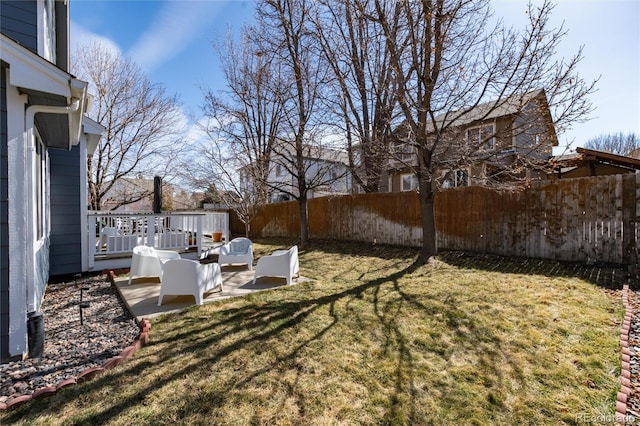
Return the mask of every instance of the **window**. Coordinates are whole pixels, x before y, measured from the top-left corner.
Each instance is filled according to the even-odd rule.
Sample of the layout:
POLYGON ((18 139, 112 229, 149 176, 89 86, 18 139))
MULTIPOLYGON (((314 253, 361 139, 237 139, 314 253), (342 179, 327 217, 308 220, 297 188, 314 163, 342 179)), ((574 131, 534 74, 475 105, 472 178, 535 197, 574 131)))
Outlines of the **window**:
POLYGON ((461 169, 458 169, 447 172, 443 181, 442 186, 444 188, 453 188, 467 186, 469 185, 468 180, 468 175, 466 171, 461 169))
POLYGON ((402 175, 401 176, 401 191, 409 191, 416 190, 418 187, 418 181, 417 177, 413 174, 404 174, 402 175))
POLYGON ((279 192, 275 192, 271 194, 271 202, 274 203, 289 201, 290 199, 290 195, 279 192))
POLYGON ((35 161, 34 165, 35 173, 34 189, 36 198, 35 209, 37 229, 37 238, 40 239, 44 238, 49 229, 48 217, 46 213, 46 205, 48 197, 47 176, 47 151, 39 136, 36 140, 35 161))
POLYGON ((493 123, 480 126, 467 129, 466 134, 467 143, 472 146, 475 146, 484 149, 495 149, 495 132, 493 123))
POLYGON ((406 142, 395 145, 394 149, 395 159, 399 161, 406 162, 412 161, 415 156, 414 148, 412 144, 406 142))
POLYGON ((276 176, 279 177, 283 176, 284 172, 283 171, 283 167, 279 164, 277 164, 276 167, 276 176))

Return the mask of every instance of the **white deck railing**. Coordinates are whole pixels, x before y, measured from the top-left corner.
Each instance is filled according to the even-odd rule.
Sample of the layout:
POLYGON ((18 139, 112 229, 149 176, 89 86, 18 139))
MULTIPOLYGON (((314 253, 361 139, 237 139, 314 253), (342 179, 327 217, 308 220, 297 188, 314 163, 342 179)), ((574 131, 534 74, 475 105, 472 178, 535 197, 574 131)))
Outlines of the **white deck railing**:
POLYGON ((201 254, 203 247, 203 235, 209 235, 214 232, 222 232, 226 239, 228 232, 228 214, 215 212, 163 213, 156 214, 150 213, 94 212, 88 214, 88 267, 93 269, 97 259, 105 259, 125 256, 132 251, 135 246, 143 244, 160 249, 192 251, 201 254))

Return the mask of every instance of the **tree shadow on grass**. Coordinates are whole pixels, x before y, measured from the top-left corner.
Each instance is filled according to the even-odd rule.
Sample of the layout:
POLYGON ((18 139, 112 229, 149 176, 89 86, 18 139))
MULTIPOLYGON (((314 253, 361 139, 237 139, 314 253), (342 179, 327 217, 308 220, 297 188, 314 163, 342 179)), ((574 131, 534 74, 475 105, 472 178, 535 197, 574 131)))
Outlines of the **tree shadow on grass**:
MULTIPOLYGON (((503 389, 501 371, 496 365, 504 360, 503 354, 508 343, 502 341, 489 324, 479 322, 469 313, 458 308, 455 295, 435 299, 405 291, 405 278, 424 266, 417 260, 405 268, 379 278, 367 280, 362 276, 355 284, 330 294, 322 293, 312 284, 301 284, 270 296, 254 295, 241 302, 223 301, 160 318, 154 326, 159 328, 179 324, 179 328, 152 337, 150 344, 130 363, 82 385, 68 388, 48 400, 37 400, 19 407, 4 418, 8 422, 17 421, 24 417, 62 416, 64 401, 77 400, 79 405, 95 400, 95 406, 79 413, 71 422, 75 424, 103 424, 111 422, 123 412, 145 402, 145 398, 156 390, 182 381, 184 377, 199 372, 198 378, 205 377, 220 364, 249 349, 251 355, 259 356, 259 351, 267 348, 273 339, 293 334, 317 313, 323 316, 324 322, 303 339, 296 340, 283 352, 268 358, 264 365, 244 371, 240 365, 236 377, 226 377, 215 390, 207 390, 201 395, 185 395, 185 404, 189 404, 192 398, 207 401, 206 409, 200 402, 194 410, 209 410, 209 415, 218 407, 231 402, 234 392, 273 372, 289 371, 299 377, 301 368, 299 355, 328 334, 343 321, 349 320, 337 304, 359 301, 369 302, 381 332, 386 360, 394 361, 393 390, 389 395, 383 418, 377 420, 387 423, 420 423, 423 419, 418 399, 421 392, 428 391, 439 395, 440 400, 451 402, 448 395, 451 387, 445 382, 426 390, 420 389, 415 380, 417 369, 416 358, 420 349, 403 327, 401 321, 408 306, 420 313, 422 320, 440 321, 445 329, 461 341, 474 342, 473 348, 487 376, 491 376, 496 388, 503 389), (132 382, 131 377, 140 377, 145 386, 129 397, 125 387, 122 399, 111 405, 99 404, 101 389, 120 383, 132 382), (167 368, 167 374, 150 379, 159 368, 167 368), (174 368, 166 366, 184 361, 174 368), (184 354, 197 355, 187 359, 184 354)), ((522 265, 522 259, 491 257, 444 252, 441 260, 462 268, 483 269, 500 272, 542 274, 556 276, 574 276, 572 270, 558 263, 534 262, 522 265)), ((302 385, 286 383, 288 396, 295 400, 300 416, 304 417, 309 410, 306 393, 302 385)), ((434 338, 435 344, 423 350, 432 351, 446 363, 451 355, 450 348, 438 352, 439 338, 434 338)), ((351 245, 348 254, 366 255, 368 248, 351 245)), ((510 361, 517 380, 522 378, 522 368, 516 361, 510 361)), ((500 404, 500 396, 493 393, 486 402, 488 406, 500 404)), ((189 407, 184 407, 183 417, 189 417, 189 407)), ((398 256, 394 247, 391 258, 398 256)), ((161 413, 157 423, 164 422, 161 413)), ((349 315, 362 315, 357 310, 349 315)))
MULTIPOLYGON (((381 244, 377 244, 372 242, 344 241, 325 239, 311 239, 305 247, 299 246, 301 258, 308 253, 319 252, 325 254, 337 254, 345 256, 355 256, 374 257, 382 259, 415 258, 419 253, 419 248, 381 244)), ((271 249, 260 251, 260 245, 265 245, 269 247, 287 248, 295 244, 299 244, 298 240, 287 238, 263 238, 252 240, 256 244, 258 244, 258 253, 267 254, 271 249)))
MULTIPOLYGON (((294 364, 298 354, 313 342, 319 340, 341 320, 335 313, 335 303, 350 298, 361 298, 363 293, 415 271, 421 265, 415 262, 407 268, 384 277, 368 281, 336 293, 308 299, 296 300, 278 300, 229 308, 218 312, 215 322, 199 319, 201 312, 199 308, 192 308, 181 314, 168 315, 158 321, 167 322, 178 320, 192 323, 162 340, 153 340, 138 356, 149 358, 129 365, 125 364, 117 369, 78 386, 69 387, 49 399, 38 399, 20 406, 6 415, 6 422, 17 421, 27 414, 32 418, 40 415, 59 416, 63 410, 64 400, 84 399, 89 395, 98 394, 102 388, 127 377, 143 377, 153 375, 153 370, 166 363, 174 362, 187 352, 200 354, 196 361, 188 362, 164 376, 153 380, 143 389, 111 406, 96 406, 84 417, 74 420, 74 424, 103 424, 111 421, 122 412, 140 403, 144 396, 183 377, 204 366, 215 363, 250 345, 256 347, 298 327, 308 318, 321 308, 328 307, 330 321, 313 335, 288 349, 287 353, 277 357, 267 364, 246 374, 239 380, 230 380, 225 388, 215 390, 211 407, 224 403, 227 394, 232 390, 241 387, 268 372, 294 364), (167 348, 160 352, 154 351, 154 347, 167 348)), ((298 401, 304 401, 304 391, 297 395, 298 401)))
POLYGON ((438 258, 450 265, 463 269, 476 269, 495 272, 534 275, 540 275, 552 277, 563 277, 578 278, 608 290, 621 290, 624 283, 633 284, 628 274, 626 266, 613 264, 600 264, 588 265, 583 262, 573 262, 501 256, 488 254, 471 253, 456 251, 441 251, 438 258))

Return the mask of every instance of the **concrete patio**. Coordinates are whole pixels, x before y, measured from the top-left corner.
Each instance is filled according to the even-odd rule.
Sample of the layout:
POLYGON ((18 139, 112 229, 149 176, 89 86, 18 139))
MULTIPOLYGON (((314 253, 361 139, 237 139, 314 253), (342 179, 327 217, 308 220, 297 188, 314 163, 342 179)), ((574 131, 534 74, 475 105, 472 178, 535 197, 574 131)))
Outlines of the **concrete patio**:
MULTIPOLYGON (((155 277, 146 277, 134 279, 131 285, 128 284, 128 276, 120 276, 113 281, 117 289, 130 312, 138 321, 142 319, 179 311, 195 304, 194 296, 164 296, 162 306, 157 306, 160 289, 160 280, 155 277)), ((245 295, 255 292, 286 286, 285 278, 265 277, 258 278, 255 285, 253 283, 254 271, 249 271, 246 266, 223 266, 222 271, 223 289, 222 293, 218 288, 204 295, 204 304, 218 300, 245 295)), ((292 281, 292 285, 308 280, 301 276, 292 281)))

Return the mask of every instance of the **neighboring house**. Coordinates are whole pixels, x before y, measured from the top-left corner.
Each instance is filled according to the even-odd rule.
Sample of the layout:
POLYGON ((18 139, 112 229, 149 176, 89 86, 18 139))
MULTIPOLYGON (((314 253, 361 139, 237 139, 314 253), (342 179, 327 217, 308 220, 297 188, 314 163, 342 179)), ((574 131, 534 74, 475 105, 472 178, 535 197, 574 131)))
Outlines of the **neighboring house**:
POLYGON ((175 211, 187 210, 192 211, 190 210, 198 209, 202 207, 203 193, 194 193, 188 194, 183 190, 179 190, 174 193, 172 204, 174 212, 175 211))
MULTIPOLYGON (((481 104, 470 110, 451 112, 436 118, 436 122, 443 123, 448 122, 447 131, 442 134, 441 150, 437 153, 439 161, 437 175, 438 183, 442 188, 485 184, 488 178, 495 180, 503 174, 505 181, 515 176, 504 172, 517 161, 544 163, 552 156, 552 150, 558 143, 546 96, 543 90, 538 90, 519 97, 508 98, 498 106, 495 101, 481 104)), ((386 165, 381 182, 381 192, 411 191, 418 189, 418 182, 414 171, 417 160, 415 147, 406 126, 402 124, 394 133, 396 137, 390 148, 390 157, 386 165)), ((531 179, 545 175, 530 169, 525 169, 516 177, 531 179)))
POLYGON ((88 84, 69 74, 68 2, 55 0, 3 1, 0 8, 0 304, 0 357, 2 361, 23 357, 28 351, 28 313, 40 310, 49 275, 75 273, 83 270, 83 254, 86 250, 87 205, 86 160, 96 146, 105 128, 83 116, 90 102, 87 92, 88 84))
MULTIPOLYGON (((134 178, 121 178, 117 180, 111 189, 107 192, 103 198, 101 208, 104 211, 131 212, 131 213, 148 212, 153 212, 154 196, 154 179, 150 179, 139 176, 134 178)), ((187 210, 191 210, 197 208, 199 200, 190 198, 184 191, 177 191, 173 185, 162 183, 162 211, 187 210)))
MULTIPOLYGON (((331 195, 343 195, 351 192, 351 177, 349 171, 347 153, 342 150, 311 145, 306 145, 304 149, 305 153, 303 161, 308 190, 307 199, 331 195)), ((291 153, 291 149, 288 145, 282 149, 278 154, 272 154, 267 180, 268 184, 268 202, 275 202, 288 201, 298 196, 297 173, 293 170, 295 161, 295 154, 291 153)), ((240 175, 241 189, 246 192, 252 183, 245 169, 239 171, 240 175)))
POLYGON ((562 179, 592 176, 598 176, 615 174, 632 173, 640 170, 640 159, 629 156, 624 156, 601 151, 583 148, 578 147, 575 154, 568 154, 554 157, 550 160, 554 167, 551 177, 555 179, 562 179))

